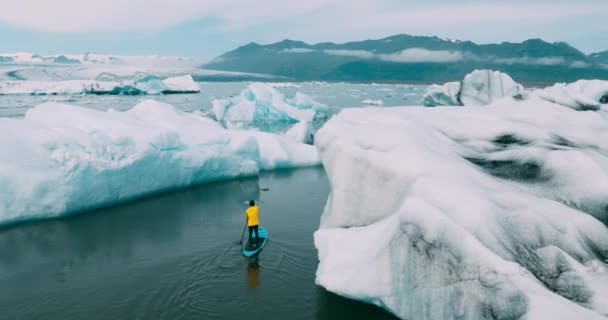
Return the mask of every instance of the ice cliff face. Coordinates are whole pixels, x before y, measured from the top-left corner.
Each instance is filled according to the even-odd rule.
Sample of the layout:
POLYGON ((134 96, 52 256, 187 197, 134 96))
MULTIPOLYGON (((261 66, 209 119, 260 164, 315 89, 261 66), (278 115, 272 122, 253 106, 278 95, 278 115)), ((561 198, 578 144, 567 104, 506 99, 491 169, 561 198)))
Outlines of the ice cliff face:
POLYGON ((332 191, 314 238, 320 261, 315 282, 329 290, 344 296, 376 304, 405 319, 604 319, 608 312, 608 228, 598 220, 608 221, 608 114, 601 106, 597 112, 581 112, 531 95, 524 102, 506 98, 487 106, 463 108, 376 108, 344 110, 328 122, 317 134, 315 142, 329 177, 332 191))
POLYGON ((179 188, 216 180, 255 175, 261 170, 316 165, 320 163, 316 148, 271 133, 227 130, 211 119, 183 112, 170 105, 147 99, 127 112, 110 111, 104 112, 57 103, 46 103, 29 110, 23 119, 0 118, 0 155, 0 224, 29 219, 52 217, 125 201, 152 193, 179 188))

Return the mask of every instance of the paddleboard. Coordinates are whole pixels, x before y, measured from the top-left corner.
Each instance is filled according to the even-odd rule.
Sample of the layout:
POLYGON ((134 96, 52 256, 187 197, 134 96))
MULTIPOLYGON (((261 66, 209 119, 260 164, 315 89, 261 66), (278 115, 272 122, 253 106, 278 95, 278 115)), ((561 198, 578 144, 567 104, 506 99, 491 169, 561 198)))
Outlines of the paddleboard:
MULTIPOLYGON (((258 242, 257 244, 253 244, 249 243, 249 239, 248 239, 246 244, 243 248, 243 255, 249 257, 255 255, 261 251, 265 245, 268 239, 268 235, 266 229, 262 228, 263 227, 258 227, 258 231, 259 233, 258 237, 258 242)), ((254 242, 255 240, 255 234, 254 236, 254 242)))

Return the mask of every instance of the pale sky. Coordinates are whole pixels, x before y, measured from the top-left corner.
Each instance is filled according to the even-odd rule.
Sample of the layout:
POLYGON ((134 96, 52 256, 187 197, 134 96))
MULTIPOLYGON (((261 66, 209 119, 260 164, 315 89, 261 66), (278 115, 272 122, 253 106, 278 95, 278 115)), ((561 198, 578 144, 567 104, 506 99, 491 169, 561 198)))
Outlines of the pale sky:
POLYGON ((200 59, 208 59, 252 41, 264 44, 287 39, 300 40, 311 43, 331 41, 342 42, 384 37, 396 34, 429 35, 473 41, 479 43, 518 42, 531 38, 541 38, 547 41, 565 41, 586 53, 608 50, 608 24, 606 20, 608 0, 588 0, 576 1, 548 0, 424 1, 402 0, 308 0, 296 1, 274 0, 169 0, 111 0, 93 1, 71 0, 0 0, 0 52, 25 51, 44 54, 97 52, 101 53, 182 55, 200 59))

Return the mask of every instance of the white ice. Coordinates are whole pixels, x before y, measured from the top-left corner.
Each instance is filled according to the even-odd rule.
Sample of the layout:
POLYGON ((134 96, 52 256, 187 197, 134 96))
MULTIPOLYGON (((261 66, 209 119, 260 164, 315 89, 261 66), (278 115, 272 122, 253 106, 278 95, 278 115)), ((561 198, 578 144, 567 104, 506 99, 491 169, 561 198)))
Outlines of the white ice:
POLYGON ((503 98, 512 96, 524 91, 523 86, 515 82, 509 75, 497 71, 487 70, 476 70, 466 76, 462 82, 450 82, 441 86, 437 85, 430 86, 423 99, 424 106, 479 106, 486 105, 503 98))
POLYGON ((608 81, 598 80, 580 80, 570 84, 554 84, 556 85, 544 89, 536 90, 533 93, 542 99, 579 110, 595 110, 599 109, 601 104, 608 104, 608 81))
POLYGON ((314 101, 311 97, 299 92, 291 99, 286 97, 276 89, 270 85, 262 83, 252 83, 238 96, 229 99, 213 100, 213 110, 215 118, 230 128, 256 128, 264 131, 277 132, 284 132, 287 137, 294 138, 298 141, 303 142, 307 141, 313 120, 326 117, 329 109, 326 105, 314 101), (285 133, 285 129, 295 124, 300 124, 293 127, 285 133))
POLYGON ((608 220, 608 111, 581 112, 531 96, 524 102, 506 98, 486 107, 452 108, 383 108, 345 109, 328 121, 314 138, 332 186, 319 229, 314 236, 320 262, 316 276, 318 284, 338 294, 378 305, 405 319, 604 319, 608 312, 608 228, 597 219, 608 220))
POLYGON ((152 94, 175 93, 196 93, 200 92, 200 88, 190 75, 184 75, 184 76, 168 78, 163 80, 153 76, 148 76, 138 80, 131 80, 119 82, 87 80, 45 81, 10 80, 6 81, 0 81, 0 95, 46 95, 57 94, 61 95, 66 94, 152 94))
POLYGON ((381 100, 377 100, 368 99, 361 101, 361 104, 368 105, 379 105, 377 106, 383 105, 383 101, 381 100))
POLYGON ((0 174, 0 223, 55 216, 120 202, 157 192, 179 188, 216 180, 255 175, 261 170, 317 165, 320 159, 315 148, 274 134, 258 132, 227 130, 211 119, 183 112, 170 105, 147 99, 127 112, 111 111, 105 112, 57 103, 45 103, 29 110, 23 119, 0 119, 0 174))

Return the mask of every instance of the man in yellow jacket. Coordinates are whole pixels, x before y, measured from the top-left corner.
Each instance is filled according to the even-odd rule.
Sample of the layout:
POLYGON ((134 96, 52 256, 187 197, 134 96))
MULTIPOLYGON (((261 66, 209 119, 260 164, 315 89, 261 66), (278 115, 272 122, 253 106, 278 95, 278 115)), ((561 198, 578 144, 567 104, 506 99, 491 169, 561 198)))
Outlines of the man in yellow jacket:
POLYGON ((253 243, 253 244, 257 245, 259 237, 258 231, 259 221, 258 215, 259 209, 253 200, 249 200, 249 206, 246 210, 246 214, 247 222, 249 233, 249 243, 253 243), (252 236, 255 231, 255 241, 251 241, 253 240, 252 236))

